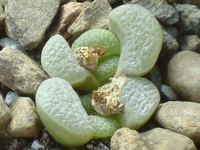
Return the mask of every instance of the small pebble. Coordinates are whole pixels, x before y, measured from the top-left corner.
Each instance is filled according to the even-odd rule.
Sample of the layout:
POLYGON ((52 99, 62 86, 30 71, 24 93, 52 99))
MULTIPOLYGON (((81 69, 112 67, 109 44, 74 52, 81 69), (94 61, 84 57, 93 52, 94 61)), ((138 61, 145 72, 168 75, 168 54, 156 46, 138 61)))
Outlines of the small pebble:
POLYGON ((200 21, 200 10, 197 6, 193 5, 185 4, 174 4, 175 7, 179 14, 179 20, 177 24, 177 29, 179 30, 179 34, 184 35, 190 35, 195 34, 199 36, 200 34, 200 25, 199 27, 200 21))
POLYGON ((32 149, 36 150, 40 150, 45 149, 44 145, 41 143, 40 142, 37 138, 36 140, 34 140, 31 146, 32 149))
POLYGON ((20 50, 25 53, 25 52, 24 48, 20 45, 20 43, 9 38, 4 38, 0 40, 0 46, 4 48, 5 47, 7 47, 15 49, 20 50))
POLYGON ((85 146, 89 149, 92 149, 93 148, 93 144, 88 144, 85 146))
POLYGON ((97 145, 98 146, 93 149, 95 150, 109 150, 109 148, 102 143, 100 143, 97 145))
POLYGON ((10 91, 6 94, 5 101, 8 106, 10 106, 10 105, 13 101, 15 98, 19 97, 19 96, 16 92, 10 91))
POLYGON ((161 92, 170 100, 177 100, 178 96, 177 95, 170 86, 165 85, 161 85, 161 92))
POLYGON ((136 130, 132 130, 128 128, 120 128, 122 129, 118 129, 112 137, 111 139, 110 146, 112 150, 148 150, 141 136, 136 130))

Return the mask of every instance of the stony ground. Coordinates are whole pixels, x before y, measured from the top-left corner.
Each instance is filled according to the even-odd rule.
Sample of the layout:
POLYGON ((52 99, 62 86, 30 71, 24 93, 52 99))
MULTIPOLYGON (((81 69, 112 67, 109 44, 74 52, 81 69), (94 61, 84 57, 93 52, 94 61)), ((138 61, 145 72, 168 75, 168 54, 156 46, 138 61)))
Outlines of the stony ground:
POLYGON ((6 3, 2 0, 0 0, 0 45, 2 49, 0 52, 0 141, 0 150, 30 150, 34 141, 40 145, 34 149, 59 150, 109 150, 111 146, 115 150, 125 147, 124 149, 141 149, 158 150, 181 149, 193 150, 200 149, 200 88, 199 84, 200 78, 200 69, 199 65, 200 61, 200 25, 200 0, 194 0, 190 2, 186 0, 139 0, 109 0, 109 4, 106 0, 87 1, 83 0, 70 2, 65 0, 51 0, 51 2, 36 0, 33 2, 29 0, 10 0, 6 3), (71 44, 77 36, 90 29, 95 28, 99 28, 108 29, 108 20, 107 16, 112 9, 126 3, 132 3, 141 5, 150 10, 152 14, 156 17, 162 27, 163 37, 163 44, 161 53, 154 69, 149 73, 145 77, 152 81, 158 88, 161 94, 161 104, 151 119, 137 131, 124 128, 117 131, 112 138, 92 140, 80 147, 72 148, 67 148, 59 144, 50 136, 41 123, 37 114, 34 102, 36 90, 43 80, 49 77, 40 66, 40 62, 41 50, 48 39, 55 34, 60 34, 67 39, 71 44), (13 97, 22 101, 10 103, 13 97), (24 128, 18 129, 18 124, 24 128), (26 125, 31 123, 31 126, 26 125))

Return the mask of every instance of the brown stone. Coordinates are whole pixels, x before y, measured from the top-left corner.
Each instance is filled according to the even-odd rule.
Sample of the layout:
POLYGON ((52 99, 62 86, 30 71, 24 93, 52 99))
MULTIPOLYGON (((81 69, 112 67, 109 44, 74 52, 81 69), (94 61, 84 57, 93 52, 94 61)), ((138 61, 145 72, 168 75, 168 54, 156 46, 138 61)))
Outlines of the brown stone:
POLYGON ((68 32, 68 27, 72 24, 82 11, 85 7, 86 6, 81 3, 75 2, 70 2, 64 5, 59 9, 58 13, 55 18, 52 25, 51 26, 49 32, 50 32, 50 36, 48 38, 56 34, 58 34, 62 35, 65 39, 69 38, 70 34, 68 32))
POLYGON ((79 35, 88 30, 96 28, 108 29, 109 23, 108 19, 108 15, 111 11, 112 9, 109 2, 106 0, 96 0, 92 2, 91 6, 89 6, 83 10, 80 14, 76 19, 72 25, 68 28, 68 32, 73 35, 79 35))
POLYGON ((10 122, 7 126, 6 130, 9 136, 14 137, 12 138, 26 137, 33 138, 37 137, 39 133, 41 130, 41 123, 38 115, 36 109, 35 105, 32 100, 28 97, 19 97, 11 104, 10 108, 12 116, 12 120, 10 122))
POLYGON ((182 51, 178 53, 170 60, 168 67, 168 80, 170 85, 173 89, 176 92, 180 95, 187 100, 195 102, 200 102, 200 75, 199 77, 200 71, 200 54, 190 51, 182 51))
POLYGON ((8 122, 9 122, 11 118, 11 114, 10 110, 4 101, 1 95, 0 96, 0 130, 5 127, 8 122))
POLYGON ((156 111, 155 116, 156 120, 162 127, 181 134, 186 136, 192 139, 196 144, 200 144, 200 127, 199 129, 200 123, 200 104, 193 102, 172 101, 171 101, 169 101, 165 103, 156 111))
POLYGON ((149 150, 197 150, 193 141, 189 138, 181 134, 176 133, 166 129, 158 128, 154 128, 154 129, 144 132, 139 135, 141 135, 144 142, 148 149, 149 150))
POLYGON ((147 150, 147 149, 141 136, 136 130, 132 130, 128 128, 120 128, 122 129, 118 129, 114 134, 111 139, 110 146, 112 150, 147 150))
POLYGON ((20 51, 16 49, 8 48, 4 48, 0 53, 0 71, 1 69, 0 76, 0 82, 1 82, 8 87, 17 93, 21 94, 30 94, 34 95, 35 94, 37 89, 42 82, 43 81, 48 78, 48 77, 42 69, 37 65, 35 61, 34 61, 29 57, 20 51))

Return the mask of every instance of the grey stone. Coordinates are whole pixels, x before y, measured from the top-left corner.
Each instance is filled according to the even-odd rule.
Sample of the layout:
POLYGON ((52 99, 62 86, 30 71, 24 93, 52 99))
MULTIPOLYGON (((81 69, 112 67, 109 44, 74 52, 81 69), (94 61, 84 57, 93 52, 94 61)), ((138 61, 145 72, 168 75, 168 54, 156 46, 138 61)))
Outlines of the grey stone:
POLYGON ((200 38, 196 35, 185 35, 187 36, 180 37, 180 49, 183 51, 193 51, 200 52, 200 38))
POLYGON ((102 143, 100 143, 97 145, 98 146, 92 149, 96 150, 109 150, 109 148, 102 143))
POLYGON ((200 7, 200 1, 198 0, 166 0, 169 2, 167 3, 173 4, 174 3, 185 4, 198 5, 196 6, 200 7))
POLYGON ((31 148, 34 150, 45 149, 44 145, 41 143, 40 142, 37 138, 36 141, 35 139, 31 145, 31 148))
POLYGON ((30 0, 8 0, 6 4, 5 3, 6 19, 6 30, 9 37, 13 40, 14 40, 18 41, 21 45, 23 47, 27 50, 35 49, 38 45, 43 39, 46 31, 49 27, 58 10, 60 2, 60 0, 53 0, 49 1, 35 0, 34 1, 30 0))
POLYGON ((172 6, 167 3, 166 0, 131 0, 129 3, 141 5, 142 6, 149 10, 159 21, 166 25, 170 25, 174 24, 179 21, 179 16, 177 10, 172 6))
POLYGON ((198 7, 194 5, 184 4, 174 4, 174 5, 177 10, 179 14, 179 18, 180 18, 177 24, 177 27, 179 31, 179 34, 184 35, 191 35, 193 34, 200 35, 200 25, 199 27, 200 21, 200 11, 198 7))
POLYGON ((9 122, 11 118, 11 114, 10 110, 4 101, 1 95, 0 96, 0 130, 5 127, 8 122, 9 122))
POLYGON ((9 38, 2 38, 0 41, 0 46, 4 48, 7 47, 7 48, 10 47, 11 48, 20 50, 24 53, 26 53, 26 52, 20 44, 19 42, 12 40, 9 38))
POLYGON ((43 81, 48 78, 48 77, 42 69, 36 64, 37 63, 20 51, 15 49, 9 48, 4 48, 0 53, 0 71, 1 69, 0 76, 0 82, 1 82, 8 87, 14 91, 19 94, 30 94, 35 95, 37 89, 42 82, 43 81))
POLYGON ((182 51, 178 53, 170 60, 168 67, 168 79, 170 86, 176 92, 181 96, 187 100, 195 102, 200 102, 200 75, 199 77, 200 71, 200 54, 190 51, 182 51))
POLYGON ((73 23, 68 29, 68 32, 73 35, 79 35, 88 30, 96 28, 108 29, 109 23, 108 19, 108 15, 112 9, 108 1, 106 0, 96 0, 92 2, 91 6, 88 7, 84 9, 81 13, 76 19, 73 23))
POLYGON ((138 150, 136 149, 141 150, 147 150, 147 149, 141 136, 136 130, 132 130, 128 128, 120 128, 122 129, 118 129, 114 134, 111 139, 110 146, 112 150, 138 150))
POLYGON ((160 128, 154 128, 154 129, 144 132, 139 135, 141 135, 144 142, 148 149, 149 150, 197 150, 195 146, 193 141, 189 138, 181 134, 173 132, 169 130, 160 128))
POLYGON ((170 86, 166 85, 161 85, 161 92, 166 96, 168 100, 178 100, 178 96, 170 86))
POLYGON ((170 33, 170 29, 168 28, 166 28, 162 26, 163 39, 162 52, 163 53, 173 52, 177 50, 178 50, 179 46, 179 45, 175 37, 176 33, 176 29, 177 28, 169 27, 172 28, 170 33), (172 34, 174 34, 175 32, 175 35, 172 34), (174 33, 171 33, 172 32, 174 33))
POLYGON ((19 96, 16 92, 10 91, 6 94, 5 101, 5 103, 9 106, 10 106, 12 102, 13 102, 15 98, 19 97, 19 96))
POLYGON ((36 109, 35 105, 32 100, 28 97, 19 97, 11 104, 10 108, 12 116, 12 118, 8 125, 7 126, 6 130, 9 136, 15 138, 26 137, 33 138, 37 137, 39 133, 41 130, 41 123, 38 115, 36 109))
POLYGON ((156 121, 163 127, 170 130, 184 135, 192 139, 196 144, 200 144, 200 127, 199 129, 200 123, 200 104, 193 102, 172 101, 170 101, 163 104, 162 105, 156 112, 155 115, 156 121))
POLYGON ((61 6, 52 24, 48 32, 50 32, 48 36, 48 38, 49 38, 54 35, 58 34, 62 35, 65 39, 67 39, 69 38, 71 34, 69 33, 68 32, 68 27, 72 24, 82 11, 85 7, 86 6, 81 3, 75 2, 70 2, 66 4, 62 6, 61 6))

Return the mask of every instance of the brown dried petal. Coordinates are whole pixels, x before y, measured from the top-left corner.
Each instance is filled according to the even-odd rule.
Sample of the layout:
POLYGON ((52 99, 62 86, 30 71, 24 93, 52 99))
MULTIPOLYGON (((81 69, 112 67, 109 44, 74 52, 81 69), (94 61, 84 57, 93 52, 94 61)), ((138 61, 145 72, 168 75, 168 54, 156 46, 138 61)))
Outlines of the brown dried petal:
POLYGON ((125 82, 126 78, 126 76, 124 75, 122 75, 117 78, 111 78, 109 82, 110 83, 108 83, 101 87, 99 87, 97 91, 93 91, 92 100, 92 105, 96 112, 103 116, 108 116, 117 113, 122 113, 122 109, 121 108, 123 105, 121 100, 118 96, 121 92, 121 90, 125 82))
POLYGON ((105 50, 103 49, 95 49, 92 47, 79 47, 74 50, 74 54, 75 58, 81 66, 91 71, 92 71, 97 67, 98 63, 98 58, 104 54, 105 52, 105 50))

